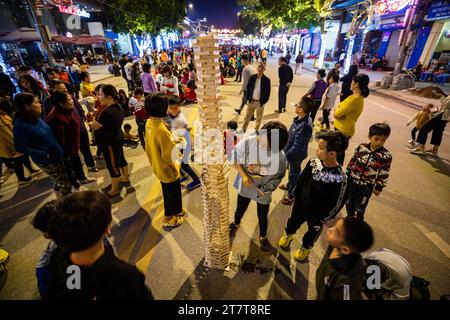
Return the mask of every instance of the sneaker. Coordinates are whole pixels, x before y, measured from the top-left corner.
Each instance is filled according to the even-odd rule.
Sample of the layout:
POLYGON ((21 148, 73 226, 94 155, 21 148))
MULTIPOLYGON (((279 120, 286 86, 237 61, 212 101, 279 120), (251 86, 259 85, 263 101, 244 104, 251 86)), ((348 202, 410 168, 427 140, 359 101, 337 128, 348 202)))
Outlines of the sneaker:
POLYGON ((182 212, 177 215, 179 217, 184 217, 186 215, 190 213, 186 210, 188 209, 182 208, 182 212))
POLYGON ((230 239, 233 239, 234 238, 237 231, 239 227, 239 225, 234 224, 236 223, 231 223, 229 227, 230 231, 229 230, 230 234, 230 239))
POLYGON ((294 235, 287 234, 285 231, 279 241, 279 246, 284 249, 287 249, 292 241, 294 235))
POLYGON ((411 148, 410 153, 418 155, 424 155, 426 154, 425 150, 418 147, 416 147, 412 149, 411 148))
POLYGON ((433 156, 437 157, 438 156, 438 152, 433 149, 432 149, 425 150, 426 153, 433 156))
POLYGON ((286 112, 286 108, 283 108, 283 112, 286 112))
POLYGON ((271 250, 272 249, 272 245, 270 243, 267 238, 266 238, 261 239, 260 237, 259 241, 261 250, 264 252, 267 252, 271 250))
POLYGON ((185 175, 180 178, 180 183, 187 181, 189 178, 189 176, 187 175, 185 175))
POLYGON ((234 109, 234 110, 239 116, 241 114, 241 110, 239 109, 234 109))
POLYGON ((294 255, 294 258, 298 261, 304 261, 308 256, 311 250, 312 249, 306 249, 302 247, 302 248, 296 251, 294 255))
POLYGON ((282 113, 282 111, 276 110, 273 112, 278 113, 282 113))
POLYGON ((167 221, 163 222, 163 226, 166 227, 172 227, 172 228, 180 226, 184 221, 184 218, 179 216, 173 216, 167 221))
POLYGON ((194 181, 190 183, 186 186, 187 190, 192 191, 200 187, 201 185, 200 181, 194 181))
POLYGON ((95 181, 96 181, 96 179, 90 178, 86 178, 82 180, 79 180, 80 184, 82 185, 91 183, 95 181))
POLYGON ((279 189, 286 191, 288 190, 288 187, 284 184, 282 185, 281 186, 280 184, 279 189))
POLYGON ((123 187, 127 188, 131 187, 131 182, 129 181, 120 181, 119 183, 119 187, 123 187))

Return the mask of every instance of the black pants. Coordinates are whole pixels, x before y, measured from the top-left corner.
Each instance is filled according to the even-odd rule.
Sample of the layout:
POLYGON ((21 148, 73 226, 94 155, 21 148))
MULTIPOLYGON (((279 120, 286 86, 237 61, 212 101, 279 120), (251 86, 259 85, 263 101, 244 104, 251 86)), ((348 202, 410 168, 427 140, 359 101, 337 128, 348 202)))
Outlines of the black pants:
POLYGON ((79 188, 80 187, 80 183, 79 181, 87 179, 84 173, 82 163, 80 158, 78 154, 76 154, 67 159, 64 159, 63 162, 68 177, 71 183, 75 188, 79 188))
POLYGON ((243 68, 242 66, 238 68, 236 76, 235 81, 241 82, 242 80, 242 76, 243 68))
MULTIPOLYGON (((345 159, 345 151, 340 154, 337 154, 337 160, 340 165, 343 166, 345 159)), ((339 131, 339 130, 335 128, 335 131, 339 131)), ((349 140, 350 142, 350 138, 349 136, 349 140)))
POLYGON ((440 146, 442 139, 444 130, 446 126, 447 122, 442 120, 442 114, 434 118, 433 118, 422 127, 419 131, 417 142, 423 145, 425 145, 429 133, 432 131, 431 145, 440 146))
POLYGON ((280 112, 281 113, 286 107, 287 95, 289 90, 289 86, 288 88, 285 84, 280 84, 279 89, 279 96, 278 94, 279 102, 278 108, 280 112))
POLYGON ((141 145, 145 150, 145 131, 146 121, 148 120, 144 120, 136 118, 136 121, 138 129, 138 133, 141 145))
POLYGON ((246 96, 246 91, 243 91, 243 95, 241 103, 241 107, 240 105, 239 109, 241 112, 247 103, 248 102, 246 96))
POLYGON ((308 216, 308 208, 300 201, 296 200, 290 217, 287 223, 286 230, 285 228, 286 233, 291 235, 295 234, 302 224, 306 222, 308 226, 308 230, 303 237, 302 243, 302 247, 306 249, 311 249, 314 245, 321 233, 323 228, 323 225, 319 218, 308 216))
POLYGON ((95 167, 95 163, 91 151, 89 141, 88 131, 86 130, 81 130, 80 135, 80 150, 83 156, 86 166, 90 168, 95 167))
POLYGON ((161 182, 163 194, 164 203, 165 217, 177 215, 182 213, 182 199, 180 179, 179 179, 174 182, 170 183, 165 183, 161 182))
POLYGON ((373 192, 374 185, 358 185, 350 178, 348 181, 348 198, 346 204, 346 208, 348 216, 355 216, 360 219, 364 221, 364 214, 368 204, 368 202, 373 192))
MULTIPOLYGON (((268 216, 270 205, 271 204, 265 205, 257 203, 257 210, 259 226, 260 237, 267 237, 268 221, 268 216)), ((235 215, 234 224, 239 225, 242 218, 247 210, 250 203, 252 199, 238 195, 237 204, 235 215)))
POLYGON ((416 134, 418 130, 416 127, 414 127, 411 132, 411 134, 412 140, 414 140, 415 142, 416 138, 416 134))
POLYGON ((189 163, 182 162, 181 165, 181 170, 187 174, 191 177, 193 181, 191 182, 200 182, 200 178, 199 177, 192 167, 191 167, 189 163))
POLYGON ((320 107, 322 100, 320 99, 314 99, 314 103, 313 108, 310 115, 312 120, 313 125, 314 123, 317 112, 320 107))
POLYGON ((14 158, 1 158, 1 159, 5 164, 8 168, 12 168, 17 177, 19 181, 23 181, 25 178, 23 165, 25 165, 30 172, 33 171, 30 160, 29 160, 28 156, 22 155, 22 156, 14 158))
POLYGON ((112 144, 105 146, 100 146, 101 153, 103 154, 108 170, 110 174, 111 178, 117 178, 121 176, 120 169, 125 167, 128 165, 125 159, 124 155, 122 142, 116 142, 112 144))
POLYGON ((323 116, 322 125, 324 124, 328 130, 329 128, 330 130, 330 124, 329 120, 330 110, 324 109, 323 112, 323 116))

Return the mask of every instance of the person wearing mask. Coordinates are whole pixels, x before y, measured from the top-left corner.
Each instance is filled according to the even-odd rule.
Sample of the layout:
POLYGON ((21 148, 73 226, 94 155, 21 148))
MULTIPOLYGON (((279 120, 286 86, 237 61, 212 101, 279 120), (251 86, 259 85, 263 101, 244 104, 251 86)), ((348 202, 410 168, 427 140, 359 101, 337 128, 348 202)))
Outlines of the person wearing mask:
POLYGON ((244 120, 243 129, 245 133, 253 115, 256 110, 256 121, 255 130, 258 132, 261 124, 264 112, 264 106, 268 101, 270 97, 271 86, 271 82, 269 78, 264 74, 265 70, 265 66, 262 62, 258 64, 257 74, 252 75, 248 81, 247 90, 247 100, 249 103, 246 116, 244 120))
POLYGON ((353 77, 358 74, 358 66, 356 65, 351 65, 348 73, 339 80, 344 83, 342 84, 341 88, 340 101, 342 102, 348 97, 352 94, 351 88, 352 80, 353 82, 353 77))
POLYGON ((13 123, 13 130, 14 144, 16 151, 31 157, 34 163, 43 171, 48 175, 55 185, 54 189, 56 194, 64 196, 71 193, 71 184, 62 161, 63 149, 60 147, 48 125, 42 120, 41 115, 42 110, 40 101, 33 94, 27 93, 20 93, 14 97, 14 103, 16 107, 16 114, 13 123))
POLYGON ((234 109, 235 112, 240 115, 244 107, 248 101, 247 100, 247 89, 248 81, 253 74, 255 74, 255 70, 253 68, 250 64, 248 55, 242 55, 241 60, 243 65, 242 78, 243 79, 241 89, 239 93, 243 95, 241 105, 238 109, 234 109))
POLYGON ((279 68, 278 72, 280 84, 279 87, 279 99, 278 108, 275 112, 279 113, 286 112, 286 105, 287 95, 290 87, 293 80, 293 71, 291 67, 288 62, 288 57, 279 57, 279 68))
MULTIPOLYGON (((356 123, 362 112, 364 107, 364 98, 367 98, 370 92, 368 87, 370 80, 366 74, 357 74, 353 79, 350 89, 354 93, 340 103, 336 109, 334 115, 334 125, 335 129, 341 132, 350 138, 354 136, 356 123)), ((339 154, 338 160, 339 164, 343 165, 345 157, 345 153, 339 154)))

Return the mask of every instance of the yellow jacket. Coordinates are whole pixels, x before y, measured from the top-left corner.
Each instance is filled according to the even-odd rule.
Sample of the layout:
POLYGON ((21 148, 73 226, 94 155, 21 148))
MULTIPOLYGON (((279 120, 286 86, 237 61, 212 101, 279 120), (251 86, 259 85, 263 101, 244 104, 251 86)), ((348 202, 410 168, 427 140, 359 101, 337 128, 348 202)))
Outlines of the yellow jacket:
POLYGON ((81 92, 83 98, 85 98, 91 96, 95 96, 94 92, 95 88, 94 85, 85 81, 84 80, 81 84, 80 88, 80 92, 81 92))
POLYGON ((157 119, 151 118, 147 120, 145 134, 145 149, 151 166, 158 179, 163 183, 171 183, 180 178, 180 163, 173 160, 172 158, 172 154, 177 155, 181 160, 181 156, 175 143, 172 139, 172 135, 162 119, 157 119))
POLYGON ((0 157, 9 159, 18 157, 23 155, 21 153, 17 152, 14 147, 13 132, 13 124, 12 119, 9 115, 2 111, 0 111, 0 157))
POLYGON ((363 110, 364 104, 364 98, 361 96, 350 95, 352 96, 347 97, 344 101, 340 103, 335 111, 334 116, 334 127, 343 133, 351 137, 355 134, 355 126, 357 121, 363 110))

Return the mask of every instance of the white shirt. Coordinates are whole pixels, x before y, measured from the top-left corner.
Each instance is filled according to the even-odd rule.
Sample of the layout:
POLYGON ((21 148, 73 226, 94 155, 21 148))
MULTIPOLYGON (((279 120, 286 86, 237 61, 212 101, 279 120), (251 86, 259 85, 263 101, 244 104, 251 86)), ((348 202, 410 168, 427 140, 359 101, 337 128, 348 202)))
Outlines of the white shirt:
POLYGON ((323 96, 322 109, 326 110, 330 110, 335 106, 335 102, 337 97, 339 94, 340 88, 339 84, 335 83, 332 83, 326 90, 323 96), (325 104, 325 101, 328 96, 328 100, 325 104))
POLYGON ((260 100, 261 92, 261 78, 259 78, 257 77, 255 84, 255 85, 252 97, 253 100, 260 100))
POLYGON ((134 63, 128 62, 124 67, 126 73, 127 79, 131 81, 132 79, 131 75, 131 71, 133 64, 134 63))
POLYGON ((345 53, 341 53, 340 58, 340 60, 344 60, 346 54, 345 53))

